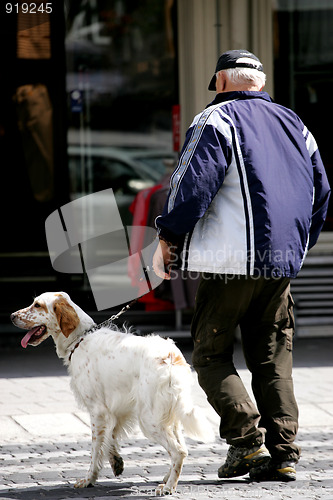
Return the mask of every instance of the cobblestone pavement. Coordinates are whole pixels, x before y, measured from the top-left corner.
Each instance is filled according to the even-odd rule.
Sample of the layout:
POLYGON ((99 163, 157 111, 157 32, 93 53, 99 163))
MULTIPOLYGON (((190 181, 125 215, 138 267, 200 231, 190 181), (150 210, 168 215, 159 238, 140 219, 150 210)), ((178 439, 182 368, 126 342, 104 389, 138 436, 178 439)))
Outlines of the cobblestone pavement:
MULTIPOLYGON (((122 478, 114 478, 110 467, 105 466, 95 487, 81 490, 74 489, 73 485, 76 480, 83 476, 89 465, 90 433, 88 416, 77 407, 69 386, 69 379, 50 342, 47 346, 2 352, 0 358, 0 498, 16 500, 48 500, 125 498, 142 499, 155 498, 155 489, 168 468, 168 458, 163 449, 148 442, 140 433, 128 439, 122 446, 125 469, 122 478)), ((245 499, 282 500, 333 499, 333 394, 332 390, 333 370, 332 354, 333 339, 297 340, 294 351, 295 366, 294 371, 295 390, 300 410, 300 429, 297 442, 302 446, 302 457, 297 467, 297 481, 290 483, 268 482, 250 483, 246 477, 223 480, 217 479, 217 470, 224 460, 228 447, 217 435, 215 443, 203 444, 187 439, 189 454, 185 462, 175 499, 245 499)), ((218 432, 218 418, 208 404, 195 379, 194 394, 196 403, 206 408, 212 422, 218 432)), ((239 345, 236 350, 237 365, 241 376, 250 392, 250 376, 243 365, 239 345)), ((182 350, 189 359, 189 353, 186 347, 182 350)))

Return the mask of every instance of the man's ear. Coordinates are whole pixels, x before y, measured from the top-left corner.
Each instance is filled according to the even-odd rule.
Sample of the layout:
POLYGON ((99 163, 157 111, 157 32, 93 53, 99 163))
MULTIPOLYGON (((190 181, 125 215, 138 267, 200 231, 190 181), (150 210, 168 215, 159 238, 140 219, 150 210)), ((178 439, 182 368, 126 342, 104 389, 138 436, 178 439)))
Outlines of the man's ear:
POLYGON ((216 74, 216 89, 217 93, 220 93, 225 91, 227 82, 227 79, 224 72, 222 71, 221 71, 216 74))
POLYGON ((59 325, 62 332, 66 338, 76 329, 80 322, 80 320, 75 310, 68 302, 64 297, 60 297, 54 304, 53 309, 59 325))
POLYGON ((221 74, 222 90, 225 91, 227 83, 227 79, 225 75, 226 74, 222 72, 221 74))

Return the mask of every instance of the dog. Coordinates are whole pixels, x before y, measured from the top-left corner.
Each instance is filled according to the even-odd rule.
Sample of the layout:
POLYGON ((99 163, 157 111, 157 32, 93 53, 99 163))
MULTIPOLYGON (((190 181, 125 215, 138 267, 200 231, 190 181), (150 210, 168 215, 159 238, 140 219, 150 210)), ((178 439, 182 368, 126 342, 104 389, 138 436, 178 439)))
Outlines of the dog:
POLYGON ((55 344, 57 354, 68 368, 73 392, 79 405, 90 413, 92 438, 90 468, 85 477, 74 484, 77 489, 91 486, 96 482, 105 457, 109 460, 115 476, 122 474, 124 467, 123 460, 119 453, 119 441, 138 425, 148 439, 162 446, 169 454, 171 461, 170 469, 156 490, 156 494, 170 494, 175 491, 187 452, 183 431, 191 438, 206 442, 214 441, 214 434, 203 410, 193 405, 191 395, 192 376, 190 367, 172 340, 153 335, 143 337, 135 335, 126 329, 120 330, 115 325, 98 327, 90 316, 77 306, 65 292, 46 292, 37 297, 31 305, 12 314, 11 319, 15 326, 29 330, 20 343, 25 349, 28 345, 37 346, 51 336, 55 344))

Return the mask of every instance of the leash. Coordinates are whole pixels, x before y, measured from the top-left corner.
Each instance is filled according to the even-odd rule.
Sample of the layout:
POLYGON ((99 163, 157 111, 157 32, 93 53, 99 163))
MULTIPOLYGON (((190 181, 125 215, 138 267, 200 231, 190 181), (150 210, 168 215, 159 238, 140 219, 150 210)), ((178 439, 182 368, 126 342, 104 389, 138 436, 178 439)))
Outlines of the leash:
POLYGON ((85 339, 87 335, 104 327, 110 327, 114 321, 114 320, 118 319, 121 315, 131 308, 141 297, 138 298, 133 300, 122 308, 118 313, 111 316, 110 318, 99 324, 95 324, 89 329, 84 332, 84 336, 82 336, 74 346, 71 351, 69 355, 68 360, 70 362, 73 354, 75 350, 79 347, 80 343, 85 339))
MULTIPOLYGON (((108 321, 112 321, 116 320, 123 314, 128 310, 135 304, 139 301, 139 299, 143 297, 145 294, 141 296, 140 297, 133 300, 122 308, 118 313, 111 316, 109 320, 106 320, 106 322, 108 321)), ((149 293, 148 291, 147 293, 149 293)))
MULTIPOLYGON (((145 293, 139 297, 133 300, 122 308, 117 314, 112 315, 109 319, 98 325, 98 329, 99 328, 108 324, 108 323, 118 319, 119 317, 127 311, 143 297, 152 291, 149 278, 148 275, 148 271, 150 271, 149 265, 145 267, 143 267, 144 274, 146 279, 146 281, 149 285, 149 291, 145 293)), ((140 281, 143 281, 144 277, 140 278, 140 281)))
MULTIPOLYGON (((153 289, 149 285, 149 291, 125 305, 118 313, 113 315, 109 318, 103 322, 99 324, 94 324, 91 328, 84 332, 84 336, 80 338, 80 339, 75 345, 71 351, 68 359, 69 363, 73 354, 76 349, 89 333, 91 333, 104 327, 110 327, 115 320, 116 320, 123 314, 127 311, 143 297, 153 289)), ((151 269, 147 266, 148 267, 143 268, 146 279, 147 277, 147 272, 151 269)), ((169 268, 169 275, 171 271, 169 268)), ((142 277, 140 281, 144 280, 142 277)))
MULTIPOLYGON (((139 297, 133 300, 122 308, 117 314, 112 315, 109 319, 97 326, 99 328, 103 326, 109 322, 111 322, 117 319, 124 313, 127 311, 143 297, 149 293, 153 290, 149 284, 149 291, 145 293, 139 297)), ((143 269, 147 284, 151 282, 150 281, 147 273, 150 271, 149 265, 143 268, 143 269)), ((169 266, 169 275, 170 277, 171 270, 171 266, 169 266)), ((142 278, 139 280, 141 281, 144 279, 142 278)))
POLYGON ((106 326, 107 327, 108 327, 123 314, 131 308, 134 304, 138 302, 140 298, 147 294, 145 294, 141 296, 140 297, 133 300, 122 308, 118 313, 113 315, 109 318, 101 323, 93 325, 90 329, 85 332, 85 335, 92 332, 102 328, 106 326))
MULTIPOLYGON (((104 326, 109 326, 109 324, 116 320, 123 314, 127 311, 143 297, 152 290, 151 286, 149 286, 149 290, 145 293, 139 297, 133 300, 122 308, 118 313, 113 315, 108 319, 98 325, 96 325, 89 330, 87 331, 89 332, 103 327, 104 326)), ((150 283, 147 272, 151 269, 147 266, 143 268, 144 273, 147 283, 150 283)), ((139 281, 143 281, 143 276, 139 281)))

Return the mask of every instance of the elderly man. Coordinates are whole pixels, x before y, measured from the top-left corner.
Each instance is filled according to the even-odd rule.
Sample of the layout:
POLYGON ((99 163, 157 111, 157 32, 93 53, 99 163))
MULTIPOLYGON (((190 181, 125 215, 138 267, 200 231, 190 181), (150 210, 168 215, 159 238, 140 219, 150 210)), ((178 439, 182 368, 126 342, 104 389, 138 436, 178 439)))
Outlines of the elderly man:
POLYGON ((219 478, 227 478, 244 475, 248 472, 253 480, 275 480, 290 481, 296 479, 295 465, 300 458, 300 448, 294 443, 298 427, 298 410, 294 395, 292 376, 292 348, 294 327, 293 302, 290 292, 290 279, 297 276, 308 250, 316 243, 326 217, 330 188, 314 137, 294 112, 273 102, 269 95, 262 91, 266 81, 263 66, 255 55, 245 50, 233 50, 222 54, 208 88, 217 92, 215 99, 194 120, 188 131, 177 168, 171 178, 169 195, 162 215, 156 219, 162 252, 156 252, 153 263, 156 274, 169 279, 164 266, 177 260, 181 268, 202 273, 192 325, 192 335, 194 340, 193 363, 208 400, 221 418, 220 435, 230 445, 225 462, 218 471, 219 478), (256 406, 251 400, 233 364, 234 331, 240 326, 244 356, 252 377, 252 385, 256 406))

